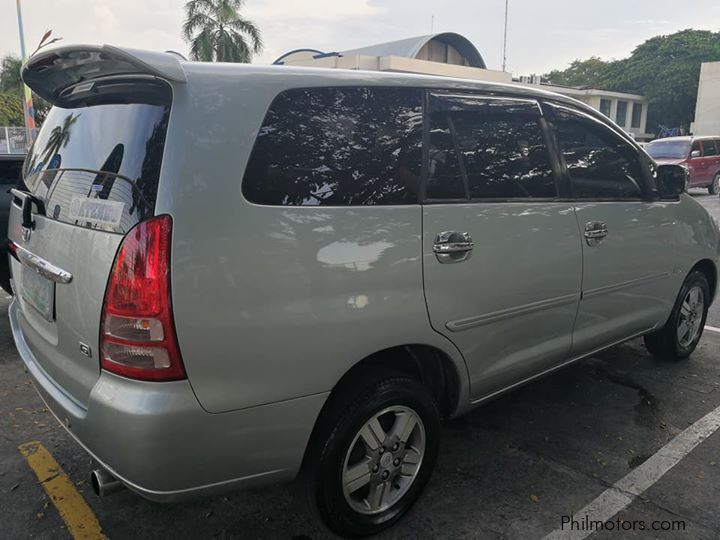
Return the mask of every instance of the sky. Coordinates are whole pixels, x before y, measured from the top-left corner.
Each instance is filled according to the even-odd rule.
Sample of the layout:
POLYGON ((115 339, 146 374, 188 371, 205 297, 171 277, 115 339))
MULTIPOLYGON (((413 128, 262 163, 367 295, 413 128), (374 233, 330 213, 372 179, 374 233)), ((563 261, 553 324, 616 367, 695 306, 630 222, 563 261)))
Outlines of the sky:
MULTIPOLYGON (((246 0, 241 13, 260 27, 266 48, 253 62, 270 63, 283 53, 296 48, 312 48, 324 51, 337 51, 434 32, 453 31, 464 35, 475 44, 491 70, 502 67, 503 24, 505 0, 270 0, 246 0)), ((538 74, 566 66, 575 59, 593 56, 609 59, 627 57, 636 46, 651 37, 690 28, 720 31, 720 0, 509 0, 508 69, 516 75, 538 74)), ((22 0, 26 47, 32 53, 47 28, 66 43, 102 43, 158 50, 175 50, 187 55, 189 47, 182 39, 180 30, 184 17, 184 0, 22 0)), ((14 0, 0 0, 0 56, 20 53, 14 0)))

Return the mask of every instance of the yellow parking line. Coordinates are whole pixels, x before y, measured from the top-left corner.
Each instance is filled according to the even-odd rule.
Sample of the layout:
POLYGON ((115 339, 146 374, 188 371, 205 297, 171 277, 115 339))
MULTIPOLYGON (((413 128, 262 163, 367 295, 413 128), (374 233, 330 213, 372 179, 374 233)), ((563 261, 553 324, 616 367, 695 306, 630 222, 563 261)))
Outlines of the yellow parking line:
POLYGON ((57 462, 44 446, 38 440, 19 445, 18 449, 25 458, 62 517, 70 533, 74 539, 102 539, 106 538, 95 515, 57 462))

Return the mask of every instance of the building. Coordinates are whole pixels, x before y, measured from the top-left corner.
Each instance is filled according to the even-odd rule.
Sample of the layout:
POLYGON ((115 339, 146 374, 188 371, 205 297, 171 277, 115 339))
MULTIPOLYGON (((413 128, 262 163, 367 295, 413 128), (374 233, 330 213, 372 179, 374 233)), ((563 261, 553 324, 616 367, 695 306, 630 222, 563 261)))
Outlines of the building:
POLYGON ((646 131, 648 101, 643 96, 598 90, 564 87, 546 84, 537 77, 524 77, 514 80, 510 73, 488 69, 479 51, 467 38, 456 33, 448 32, 422 36, 337 52, 324 52, 313 49, 297 49, 281 56, 273 63, 278 65, 301 66, 424 74, 505 83, 514 83, 537 86, 578 99, 605 114, 638 140, 649 140, 655 137, 646 131))
POLYGON ((696 105, 695 120, 691 125, 690 132, 697 136, 714 135, 720 135, 720 62, 709 62, 702 64, 699 82, 699 86, 696 105))
POLYGON ((300 49, 289 52, 278 58, 273 64, 317 67, 410 73, 414 73, 498 82, 512 82, 511 74, 500 71, 489 70, 479 52, 471 42, 461 35, 454 33, 443 33, 405 39, 346 51, 325 53, 312 49, 300 49))

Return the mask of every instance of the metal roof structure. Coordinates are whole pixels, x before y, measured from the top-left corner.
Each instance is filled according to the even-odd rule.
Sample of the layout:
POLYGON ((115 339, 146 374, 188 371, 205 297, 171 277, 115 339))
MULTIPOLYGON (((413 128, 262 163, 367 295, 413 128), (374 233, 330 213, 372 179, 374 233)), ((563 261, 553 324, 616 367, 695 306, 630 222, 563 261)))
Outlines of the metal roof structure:
POLYGON ((459 34, 451 32, 425 35, 348 50, 330 53, 324 53, 310 49, 299 49, 283 55, 273 63, 280 64, 287 57, 297 52, 317 52, 318 54, 315 58, 321 57, 326 55, 341 56, 359 55, 366 56, 396 56, 410 58, 416 58, 424 46, 433 41, 449 45, 455 48, 468 62, 471 67, 486 69, 486 65, 481 55, 475 46, 466 38, 459 34))
POLYGON ((421 49, 431 41, 435 41, 452 46, 469 62, 471 67, 486 69, 486 65, 479 51, 467 38, 459 34, 451 32, 446 32, 409 38, 401 40, 373 45, 366 47, 344 51, 339 54, 348 55, 353 54, 373 56, 398 56, 412 58, 416 58, 421 49))

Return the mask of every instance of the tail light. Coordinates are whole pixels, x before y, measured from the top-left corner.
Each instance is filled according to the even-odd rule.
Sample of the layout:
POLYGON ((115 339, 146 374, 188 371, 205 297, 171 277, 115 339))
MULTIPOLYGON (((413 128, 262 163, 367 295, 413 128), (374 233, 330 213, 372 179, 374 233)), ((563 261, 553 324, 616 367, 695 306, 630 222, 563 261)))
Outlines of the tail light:
POLYGON ((115 259, 106 291, 101 319, 100 351, 101 367, 107 371, 133 379, 156 381, 180 380, 186 377, 177 341, 173 318, 170 293, 170 275, 169 271, 172 222, 171 216, 163 215, 138 223, 124 238, 115 259))

